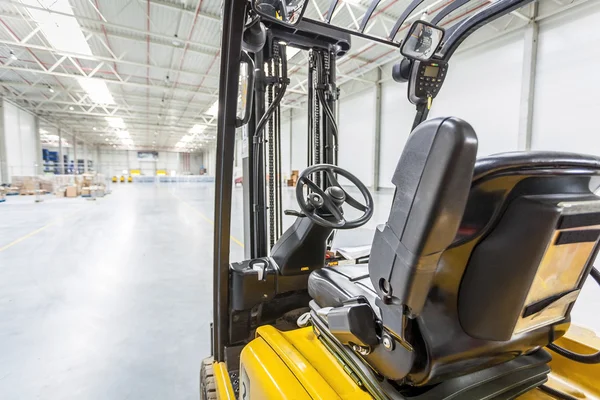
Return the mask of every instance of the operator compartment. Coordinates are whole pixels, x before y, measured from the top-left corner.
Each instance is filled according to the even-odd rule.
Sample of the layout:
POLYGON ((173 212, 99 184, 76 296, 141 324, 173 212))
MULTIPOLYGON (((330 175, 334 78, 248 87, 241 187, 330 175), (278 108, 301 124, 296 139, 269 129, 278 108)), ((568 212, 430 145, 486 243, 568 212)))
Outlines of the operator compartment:
POLYGON ((544 383, 549 372, 550 354, 543 348, 563 336, 569 327, 571 310, 592 268, 600 237, 600 198, 593 193, 600 184, 600 158, 560 152, 520 152, 495 155, 475 161, 477 142, 474 130, 465 122, 454 118, 437 118, 423 123, 413 132, 404 150, 393 178, 396 190, 388 221, 377 228, 368 267, 326 268, 312 272, 308 283, 314 324, 331 345, 357 362, 387 379, 380 385, 395 382, 385 390, 398 390, 407 398, 426 398, 445 399, 460 391, 475 398, 513 398, 544 383))

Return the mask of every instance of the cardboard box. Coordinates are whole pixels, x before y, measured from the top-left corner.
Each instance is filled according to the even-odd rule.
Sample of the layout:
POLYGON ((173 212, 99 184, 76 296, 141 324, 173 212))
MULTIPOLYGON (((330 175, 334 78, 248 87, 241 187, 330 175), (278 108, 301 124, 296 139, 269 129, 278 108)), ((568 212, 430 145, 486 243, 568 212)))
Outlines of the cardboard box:
POLYGON ((60 187, 55 190, 55 196, 58 198, 63 198, 65 197, 66 187, 60 187))
POLYGON ((73 198, 78 196, 78 191, 76 186, 68 186, 65 191, 65 197, 69 198, 73 198))

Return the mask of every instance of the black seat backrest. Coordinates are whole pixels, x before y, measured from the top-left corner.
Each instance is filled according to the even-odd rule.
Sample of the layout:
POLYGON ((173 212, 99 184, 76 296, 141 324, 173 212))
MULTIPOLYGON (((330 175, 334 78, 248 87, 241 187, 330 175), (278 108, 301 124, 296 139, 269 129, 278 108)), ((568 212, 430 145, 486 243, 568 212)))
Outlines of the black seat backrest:
MULTIPOLYGON (((570 311, 592 266, 600 238, 600 198, 593 193, 600 184, 600 158, 556 152, 518 152, 487 157, 475 162, 477 140, 473 129, 465 122, 455 118, 439 118, 419 124, 409 139, 394 175, 393 182, 397 188, 387 223, 376 230, 369 263, 370 278, 378 297, 376 301, 384 328, 398 338, 405 338, 413 348, 414 363, 404 379, 416 386, 429 385, 491 367, 545 346, 563 335, 568 328, 570 311)), ((400 370, 381 372, 388 377, 401 376, 404 372, 400 370)))
POLYGON ((470 187, 477 150, 477 139, 474 131, 468 123, 456 118, 436 118, 420 124, 409 138, 395 172, 393 179, 396 191, 387 223, 375 232, 368 270, 375 289, 381 297, 408 307, 412 315, 420 314, 440 255, 452 242, 463 214, 470 187))
POLYGON ((600 184, 600 158, 557 152, 515 152, 487 157, 477 161, 465 211, 453 241, 440 256, 422 312, 413 320, 410 335, 420 339, 414 343, 420 362, 415 365, 408 378, 417 385, 427 385, 489 367, 528 353, 561 337, 569 327, 570 312, 594 262, 600 237, 600 197, 593 194, 600 184))

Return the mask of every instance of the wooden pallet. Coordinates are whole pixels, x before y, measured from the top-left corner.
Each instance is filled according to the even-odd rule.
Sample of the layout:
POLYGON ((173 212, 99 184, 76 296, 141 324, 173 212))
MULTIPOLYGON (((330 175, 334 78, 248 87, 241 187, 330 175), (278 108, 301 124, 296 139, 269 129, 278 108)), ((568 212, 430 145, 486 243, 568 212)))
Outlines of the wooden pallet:
POLYGON ((21 191, 19 194, 22 196, 29 196, 38 194, 43 195, 48 194, 48 192, 43 190, 37 190, 31 191, 21 191))

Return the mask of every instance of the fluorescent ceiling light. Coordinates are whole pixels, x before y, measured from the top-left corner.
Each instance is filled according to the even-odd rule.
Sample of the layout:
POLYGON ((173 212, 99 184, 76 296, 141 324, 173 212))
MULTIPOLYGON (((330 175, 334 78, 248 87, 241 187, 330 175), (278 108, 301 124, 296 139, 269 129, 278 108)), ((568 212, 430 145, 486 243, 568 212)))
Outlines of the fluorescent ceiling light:
POLYGON ((118 137, 122 139, 125 139, 130 138, 130 135, 128 131, 118 131, 117 134, 118 137))
POLYGON ((204 125, 199 124, 195 124, 189 131, 190 134, 200 134, 205 130, 206 126, 204 125))
MULTIPOLYGON (((30 8, 26 10, 37 23, 41 31, 51 46, 57 50, 66 52, 93 56, 91 49, 79 24, 73 13, 69 0, 20 0, 23 4, 39 8, 43 8, 57 13, 50 13, 44 10, 30 8)), ((101 104, 114 104, 114 100, 111 95, 105 82, 100 80, 85 78, 77 78, 78 81, 83 90, 87 92, 92 101, 101 104)))
POLYGON ((208 114, 214 117, 217 117, 218 113, 218 100, 216 100, 214 104, 204 113, 207 114, 208 114))
POLYGON ((46 134, 50 133, 48 131, 44 129, 40 129, 40 134, 46 134))
POLYGON ((80 85, 84 91, 88 94, 89 98, 95 103, 100 104, 115 104, 114 100, 105 82, 98 80, 86 78, 78 78, 77 80, 80 85))
POLYGON ((118 117, 105 117, 106 120, 111 127, 116 128, 125 128, 125 124, 122 118, 118 117))

